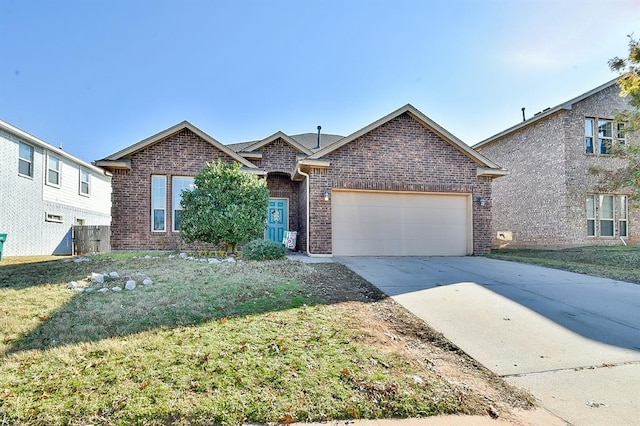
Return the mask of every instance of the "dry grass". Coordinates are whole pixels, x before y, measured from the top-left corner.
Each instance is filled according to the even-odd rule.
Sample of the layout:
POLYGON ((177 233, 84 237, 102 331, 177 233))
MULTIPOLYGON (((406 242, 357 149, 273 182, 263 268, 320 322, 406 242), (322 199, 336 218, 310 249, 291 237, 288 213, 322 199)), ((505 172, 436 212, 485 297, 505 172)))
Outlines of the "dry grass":
MULTIPOLYGON (((334 419, 424 416, 450 413, 483 414, 487 406, 485 387, 493 387, 492 401, 504 394, 503 383, 447 345, 430 354, 432 361, 412 359, 415 348, 432 348, 419 337, 438 340, 433 334, 422 334, 422 325, 411 325, 403 319, 397 328, 408 335, 385 342, 386 322, 400 311, 390 302, 376 302, 353 274, 338 264, 326 269, 327 275, 311 266, 287 261, 212 265, 166 257, 150 259, 128 255, 107 255, 83 263, 52 262, 4 265, 0 268, 0 394, 0 425, 92 424, 97 425, 237 424, 248 422, 320 421, 334 419), (122 277, 107 284, 122 285, 125 279, 147 275, 155 281, 152 285, 117 293, 76 293, 66 288, 69 281, 82 279, 92 272, 119 272, 122 277), (444 375, 439 366, 447 356, 452 356, 458 372, 479 383, 478 389, 444 375), (344 304, 325 297, 343 278, 344 297, 355 300, 344 304)), ((519 404, 529 403, 515 392, 519 404)))
POLYGON ((490 257, 503 260, 515 261, 543 266, 591 275, 636 283, 640 283, 640 246, 590 246, 565 249, 507 249, 493 250, 490 257))

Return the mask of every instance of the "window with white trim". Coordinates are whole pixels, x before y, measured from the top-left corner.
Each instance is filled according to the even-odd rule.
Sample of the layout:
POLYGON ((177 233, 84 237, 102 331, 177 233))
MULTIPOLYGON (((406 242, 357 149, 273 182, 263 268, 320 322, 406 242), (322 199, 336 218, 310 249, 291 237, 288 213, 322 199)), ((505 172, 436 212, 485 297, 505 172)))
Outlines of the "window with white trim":
POLYGON ((19 142, 19 150, 18 171, 19 175, 33 177, 33 167, 34 149, 32 146, 22 142, 19 142))
POLYGON ((628 222, 628 195, 598 194, 588 194, 586 197, 586 206, 587 236, 592 237, 629 237, 628 222))
POLYGON ((616 123, 617 133, 617 142, 621 144, 626 144, 626 137, 625 124, 623 123, 616 123))
POLYGON ((600 195, 599 213, 600 219, 599 223, 600 229, 600 236, 611 237, 615 236, 614 218, 615 220, 615 209, 614 196, 610 195, 600 195))
POLYGON ((47 161, 46 184, 58 187, 60 186, 60 178, 61 162, 59 158, 49 153, 47 155, 47 161))
POLYGON ((619 209, 618 221, 619 237, 628 237, 628 197, 625 195, 619 195, 619 204, 620 208, 619 209))
POLYGON ((166 194, 167 190, 166 183, 167 179, 166 176, 158 175, 152 175, 151 180, 151 226, 152 231, 157 232, 161 232, 166 230, 166 194))
POLYGON ((608 119, 598 118, 585 118, 584 125, 584 133, 585 153, 589 154, 604 155, 611 155, 614 144, 626 144, 625 129, 625 124, 608 119))
POLYGON ((81 168, 79 170, 79 177, 80 175, 79 184, 79 191, 80 195, 89 196, 90 194, 90 173, 86 170, 85 170, 81 168))
POLYGON ((586 206, 587 228, 587 236, 596 236, 596 206, 595 195, 589 194, 586 198, 586 206))
POLYGON ((45 216, 45 220, 46 222, 63 223, 63 216, 59 214, 50 213, 46 213, 45 216))
POLYGON ((589 154, 594 154, 594 120, 589 118, 585 119, 585 152, 589 154))
POLYGON ((189 191, 193 189, 194 177, 173 177, 172 182, 172 193, 173 215, 173 231, 177 233, 180 229, 182 208, 181 204, 182 196, 183 191, 189 191))

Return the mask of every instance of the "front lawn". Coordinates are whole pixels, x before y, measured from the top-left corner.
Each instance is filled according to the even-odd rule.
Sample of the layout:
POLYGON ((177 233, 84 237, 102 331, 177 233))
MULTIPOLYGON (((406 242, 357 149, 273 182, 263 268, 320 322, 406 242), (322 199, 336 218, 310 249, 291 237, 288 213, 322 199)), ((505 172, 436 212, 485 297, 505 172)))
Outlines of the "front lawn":
POLYGON ((161 425, 226 424, 257 422, 321 421, 339 419, 423 416, 452 413, 486 414, 490 406, 506 415, 513 406, 530 407, 530 397, 507 386, 433 331, 368 286, 366 282, 340 265, 309 265, 287 261, 212 264, 173 257, 150 257, 115 254, 96 256, 82 263, 59 260, 36 263, 0 263, 0 425, 127 424, 161 425), (120 278, 109 279, 103 284, 80 281, 93 272, 118 272, 120 278), (134 290, 112 291, 132 279, 138 284, 134 290), (68 288, 73 279, 80 287, 92 289, 81 292, 68 288), (144 278, 154 282, 142 285, 144 278))
POLYGON ((589 246, 565 249, 494 249, 489 257, 497 259, 522 262, 580 273, 636 283, 640 283, 640 246, 589 246))

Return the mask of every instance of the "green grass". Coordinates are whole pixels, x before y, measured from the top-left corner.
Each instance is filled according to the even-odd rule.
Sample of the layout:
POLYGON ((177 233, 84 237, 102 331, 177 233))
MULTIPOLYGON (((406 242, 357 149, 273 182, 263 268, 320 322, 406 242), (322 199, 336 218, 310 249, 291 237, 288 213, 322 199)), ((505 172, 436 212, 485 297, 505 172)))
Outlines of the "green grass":
POLYGON ((58 261, 0 266, 0 425, 94 425, 239 424, 244 422, 319 421, 330 419, 422 416, 451 413, 481 414, 486 403, 481 397, 406 359, 398 353, 367 343, 368 332, 349 304, 326 305, 307 283, 315 272, 311 266, 287 261, 211 265, 174 258, 144 259, 138 256, 100 255, 90 262, 74 263, 58 261), (117 293, 76 293, 66 288, 69 281, 82 279, 92 272, 119 272, 123 278, 107 283, 122 286, 129 277, 151 276, 155 284, 117 293))
POLYGON ((589 246, 566 249, 505 249, 493 250, 489 257, 497 259, 515 261, 560 269, 575 272, 636 283, 640 283, 640 246, 589 246))

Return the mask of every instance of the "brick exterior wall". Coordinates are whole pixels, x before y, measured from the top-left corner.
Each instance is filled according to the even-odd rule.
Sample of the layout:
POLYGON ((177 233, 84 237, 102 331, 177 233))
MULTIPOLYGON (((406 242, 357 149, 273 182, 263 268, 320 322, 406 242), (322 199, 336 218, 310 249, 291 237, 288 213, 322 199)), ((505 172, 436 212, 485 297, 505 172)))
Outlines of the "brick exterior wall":
POLYGON ((327 170, 311 169, 311 210, 313 214, 310 231, 312 236, 311 251, 317 253, 331 253, 331 201, 325 202, 321 196, 325 188, 330 188, 472 194, 473 199, 482 196, 488 201, 485 207, 473 202, 473 254, 487 254, 491 247, 491 178, 477 176, 477 165, 471 159, 405 113, 395 118, 331 153, 327 157, 331 164, 327 170))
MULTIPOLYGON (((329 154, 327 159, 332 163, 329 168, 311 168, 309 172, 310 196, 310 252, 320 254, 332 253, 331 201, 324 201, 323 192, 334 188, 471 194, 474 200, 481 195, 488 201, 485 207, 473 202, 473 254, 486 254, 491 248, 491 196, 492 182, 490 178, 476 176, 478 165, 465 155, 408 115, 403 114, 329 154)), ((171 180, 172 176, 194 176, 209 162, 220 158, 228 162, 234 160, 188 130, 182 130, 130 156, 132 170, 115 170, 113 178, 113 219, 111 243, 114 250, 143 249, 169 249, 190 250, 200 247, 181 243, 178 233, 172 232, 171 180), (151 232, 151 178, 154 174, 167 176, 167 232, 151 232)), ((289 199, 289 229, 298 231, 297 250, 306 250, 307 202, 306 181, 291 181, 291 174, 294 170, 300 153, 280 138, 260 148, 262 158, 253 162, 267 172, 267 183, 271 197, 289 199)))
MULTIPOLYGON (((617 167, 622 164, 619 159, 585 153, 584 130, 584 118, 614 119, 615 111, 629 108, 625 99, 620 97, 617 85, 613 85, 573 105, 570 110, 562 110, 479 148, 478 151, 510 171, 509 175, 496 180, 493 187, 493 245, 499 247, 563 247, 599 244, 622 244, 618 237, 587 237, 586 232, 586 195, 590 193, 601 194, 597 187, 598 178, 589 173, 589 166, 598 164, 607 167, 617 167), (506 232, 512 234, 512 240, 499 239, 497 234, 506 232)), ((629 242, 639 242, 640 224, 640 213, 630 208, 629 227, 629 242)), ((632 141, 638 135, 628 135, 627 140, 632 141)), ((623 190, 615 194, 624 194, 623 190)))
POLYGON ((163 139, 141 151, 130 155, 131 170, 114 170, 112 181, 113 186, 112 199, 112 227, 111 244, 113 250, 190 250, 205 247, 197 244, 186 245, 180 240, 179 232, 172 232, 172 176, 194 176, 209 162, 215 161, 219 158, 229 163, 235 160, 187 129, 183 130, 163 139), (151 175, 163 175, 167 176, 166 232, 151 232, 151 175))

